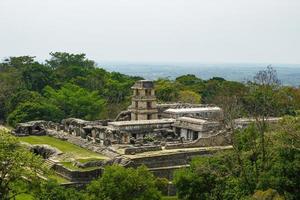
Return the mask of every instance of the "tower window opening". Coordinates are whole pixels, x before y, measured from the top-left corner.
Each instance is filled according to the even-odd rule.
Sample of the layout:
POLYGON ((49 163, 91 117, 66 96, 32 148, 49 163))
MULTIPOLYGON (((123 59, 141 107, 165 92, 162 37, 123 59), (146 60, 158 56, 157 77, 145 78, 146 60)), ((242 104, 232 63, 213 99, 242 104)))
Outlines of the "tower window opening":
POLYGON ((145 90, 146 96, 151 96, 151 90, 150 89, 147 89, 145 90))
POLYGON ((151 102, 147 102, 147 109, 151 109, 151 102))

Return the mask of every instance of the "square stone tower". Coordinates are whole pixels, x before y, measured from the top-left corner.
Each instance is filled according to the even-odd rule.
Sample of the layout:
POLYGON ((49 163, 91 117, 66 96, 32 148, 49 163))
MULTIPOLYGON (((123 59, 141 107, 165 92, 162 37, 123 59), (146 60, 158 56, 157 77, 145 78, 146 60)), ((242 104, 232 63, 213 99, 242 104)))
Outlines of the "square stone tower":
POLYGON ((138 81, 131 87, 133 91, 132 102, 131 106, 129 106, 129 110, 131 111, 131 120, 146 120, 157 119, 158 117, 158 113, 155 94, 154 85, 153 81, 145 80, 142 80, 138 81))

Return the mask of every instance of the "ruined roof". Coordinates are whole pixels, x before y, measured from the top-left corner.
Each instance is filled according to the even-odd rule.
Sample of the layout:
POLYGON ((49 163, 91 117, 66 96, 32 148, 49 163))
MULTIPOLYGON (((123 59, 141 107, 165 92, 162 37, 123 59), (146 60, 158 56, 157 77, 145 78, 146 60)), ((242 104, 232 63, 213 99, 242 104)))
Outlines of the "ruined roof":
POLYGON ((153 81, 147 80, 141 80, 139 81, 138 81, 130 88, 135 89, 150 89, 154 88, 154 84, 153 81))
POLYGON ((108 125, 117 126, 123 126, 140 125, 156 124, 173 123, 175 122, 175 119, 154 119, 152 120, 144 120, 128 121, 123 121, 109 122, 108 125))
POLYGON ((76 118, 66 118, 68 119, 64 119, 63 118, 62 123, 72 123, 81 124, 85 124, 89 122, 89 121, 84 120, 76 118))
POLYGON ((210 123, 208 120, 200 119, 193 118, 189 117, 181 117, 176 120, 181 121, 197 124, 201 124, 210 123))
POLYGON ((175 127, 179 127, 196 131, 203 131, 207 130, 208 127, 216 127, 220 125, 220 123, 215 121, 210 121, 196 118, 186 117, 181 117, 177 119, 177 121, 172 125, 175 127))
POLYGON ((208 112, 217 112, 221 111, 221 108, 217 107, 198 107, 196 108, 184 108, 172 109, 168 109, 165 111, 163 112, 170 113, 178 114, 183 113, 191 113, 208 112))
MULTIPOLYGON (((124 157, 132 159, 136 159, 153 157, 168 156, 168 155, 181 154, 192 152, 197 152, 201 151, 214 152, 221 150, 221 151, 230 149, 234 148, 230 145, 226 146, 220 146, 202 147, 187 148, 169 149, 164 149, 160 151, 155 151, 145 152, 133 155, 123 155, 124 157)), ((125 153, 121 152, 119 153, 123 153, 123 154, 125 153)))
POLYGON ((175 109, 182 108, 197 108, 202 107, 200 108, 205 107, 215 107, 215 105, 209 104, 198 104, 186 103, 178 102, 175 102, 171 103, 161 103, 157 104, 157 107, 166 108, 171 108, 175 109))
POLYGON ((38 120, 36 121, 31 121, 23 123, 18 123, 17 126, 26 127, 36 126, 37 125, 44 124, 47 122, 43 120, 38 120))

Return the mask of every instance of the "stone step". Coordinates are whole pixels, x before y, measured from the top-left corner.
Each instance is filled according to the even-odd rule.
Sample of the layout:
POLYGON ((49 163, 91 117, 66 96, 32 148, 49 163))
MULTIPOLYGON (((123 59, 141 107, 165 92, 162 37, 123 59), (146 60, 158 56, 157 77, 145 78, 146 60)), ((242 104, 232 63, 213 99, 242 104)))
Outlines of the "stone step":
POLYGON ((43 164, 44 167, 48 169, 51 169, 56 163, 54 161, 47 159, 46 159, 43 164))

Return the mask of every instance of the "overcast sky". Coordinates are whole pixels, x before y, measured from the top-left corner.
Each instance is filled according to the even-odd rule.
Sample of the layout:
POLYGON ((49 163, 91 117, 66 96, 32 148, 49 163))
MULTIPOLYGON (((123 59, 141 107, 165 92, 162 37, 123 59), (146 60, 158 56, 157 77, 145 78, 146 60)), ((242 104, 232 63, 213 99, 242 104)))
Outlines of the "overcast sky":
POLYGON ((21 55, 35 55, 39 59, 48 58, 48 53, 52 51, 64 51, 77 53, 81 52, 86 53, 88 57, 97 61, 132 61, 145 62, 149 61, 156 62, 168 61, 173 62, 253 62, 276 63, 300 63, 300 0, 0 0, 0 58, 21 55))

